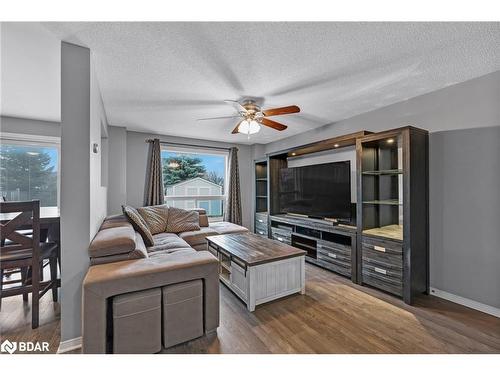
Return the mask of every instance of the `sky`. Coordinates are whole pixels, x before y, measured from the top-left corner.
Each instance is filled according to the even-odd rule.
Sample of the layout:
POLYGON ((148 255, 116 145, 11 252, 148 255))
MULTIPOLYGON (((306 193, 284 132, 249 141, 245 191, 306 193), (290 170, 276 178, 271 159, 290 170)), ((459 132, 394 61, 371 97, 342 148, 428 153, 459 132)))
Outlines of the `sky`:
POLYGON ((37 146, 19 145, 10 145, 6 143, 2 143, 2 147, 6 147, 15 148, 19 150, 27 152, 46 153, 50 156, 51 163, 48 165, 54 167, 54 171, 58 171, 58 152, 57 148, 53 147, 41 147, 37 146))
MULTIPOLYGON (((188 155, 202 159, 202 164, 205 165, 207 172, 214 171, 220 176, 224 176, 225 160, 224 156, 220 155, 195 154, 182 153, 183 155, 188 155)), ((167 158, 172 156, 181 155, 180 153, 176 152, 170 152, 162 150, 161 154, 162 158, 167 158)))

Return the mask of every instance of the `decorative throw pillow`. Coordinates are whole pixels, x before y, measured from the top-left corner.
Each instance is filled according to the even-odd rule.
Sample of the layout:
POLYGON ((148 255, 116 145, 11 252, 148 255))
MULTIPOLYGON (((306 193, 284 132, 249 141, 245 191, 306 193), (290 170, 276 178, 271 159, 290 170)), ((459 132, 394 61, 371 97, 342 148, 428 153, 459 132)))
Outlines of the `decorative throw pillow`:
POLYGON ((138 212, 144 220, 150 231, 152 235, 160 233, 165 232, 167 226, 168 212, 168 205, 157 205, 155 206, 149 206, 137 208, 138 212))
POLYGON ((166 232, 171 233, 178 233, 182 232, 200 230, 199 219, 199 212, 193 211, 185 210, 173 207, 169 207, 168 219, 167 224, 166 232))
POLYGON ((150 232, 146 223, 139 213, 138 213, 136 209, 130 206, 122 206, 123 213, 125 214, 136 231, 140 233, 143 239, 146 246, 154 246, 154 241, 151 232, 150 232))

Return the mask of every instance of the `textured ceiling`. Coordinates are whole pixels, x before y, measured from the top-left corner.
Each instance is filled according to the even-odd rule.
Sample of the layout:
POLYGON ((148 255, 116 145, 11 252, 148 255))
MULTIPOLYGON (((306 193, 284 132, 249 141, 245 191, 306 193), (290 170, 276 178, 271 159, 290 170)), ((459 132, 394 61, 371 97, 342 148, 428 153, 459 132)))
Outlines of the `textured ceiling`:
POLYGON ((486 74, 500 69, 500 23, 193 23, 46 23, 42 24, 60 39, 90 47, 96 64, 96 71, 109 123, 132 130, 241 143, 266 143, 289 136, 486 74), (235 119, 196 122, 197 118, 230 115, 234 113, 233 107, 223 103, 223 99, 238 99, 249 96, 260 98, 264 108, 296 104, 303 110, 300 114, 273 118, 288 125, 288 129, 282 132, 266 129, 248 139, 245 135, 230 135, 235 119))

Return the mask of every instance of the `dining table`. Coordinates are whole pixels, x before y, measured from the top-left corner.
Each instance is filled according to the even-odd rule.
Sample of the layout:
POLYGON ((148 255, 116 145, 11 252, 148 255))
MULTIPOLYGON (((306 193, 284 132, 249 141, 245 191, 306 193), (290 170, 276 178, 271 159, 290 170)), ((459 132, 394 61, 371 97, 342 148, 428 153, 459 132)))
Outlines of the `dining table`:
MULTIPOLYGON (((49 241, 54 242, 60 244, 60 211, 58 207, 51 206, 49 207, 40 207, 40 241, 43 242, 49 241)), ((16 217, 19 214, 14 212, 15 213, 0 213, 0 223, 4 224, 9 221, 16 217)), ((18 228, 19 229, 31 229, 30 223, 26 225, 18 228)))

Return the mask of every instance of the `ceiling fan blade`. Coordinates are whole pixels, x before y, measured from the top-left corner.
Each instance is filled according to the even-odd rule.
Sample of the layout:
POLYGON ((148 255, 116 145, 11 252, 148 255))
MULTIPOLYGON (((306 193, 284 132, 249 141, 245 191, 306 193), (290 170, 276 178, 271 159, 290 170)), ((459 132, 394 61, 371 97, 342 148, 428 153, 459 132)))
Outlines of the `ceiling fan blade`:
POLYGON ((196 121, 212 120, 221 119, 235 118, 239 118, 242 116, 238 115, 234 115, 230 116, 223 116, 219 117, 205 118, 197 119, 196 121))
POLYGON ((236 126, 232 131, 231 133, 233 134, 237 134, 238 132, 239 127, 241 123, 243 120, 242 118, 242 120, 238 122, 236 126))
POLYGON ((238 101, 230 100, 224 100, 225 103, 233 105, 238 111, 238 112, 248 113, 247 109, 241 105, 238 101))
POLYGON ((269 109, 262 111, 265 117, 266 116, 272 116, 296 113, 300 112, 300 108, 295 105, 291 105, 293 106, 288 106, 284 107, 269 109))
POLYGON ((264 125, 280 131, 284 130, 288 127, 284 125, 275 121, 266 118, 262 118, 260 121, 262 125, 264 125))

